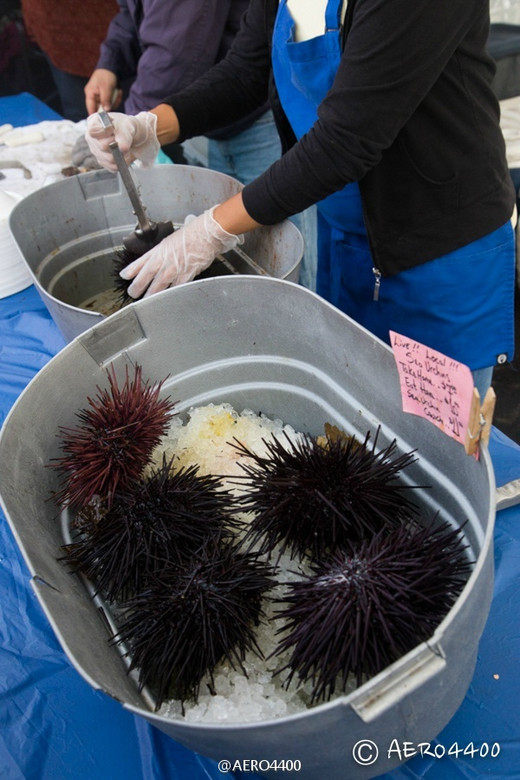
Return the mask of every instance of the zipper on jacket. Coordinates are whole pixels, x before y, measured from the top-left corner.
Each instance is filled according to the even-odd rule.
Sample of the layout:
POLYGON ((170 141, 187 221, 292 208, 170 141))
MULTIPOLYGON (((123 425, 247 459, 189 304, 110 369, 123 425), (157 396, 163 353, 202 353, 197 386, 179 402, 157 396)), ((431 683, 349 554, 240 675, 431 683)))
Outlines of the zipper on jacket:
POLYGON ((373 296, 373 301, 379 301, 379 296, 381 281, 381 276, 382 276, 381 272, 378 268, 374 267, 372 269, 375 278, 373 296))

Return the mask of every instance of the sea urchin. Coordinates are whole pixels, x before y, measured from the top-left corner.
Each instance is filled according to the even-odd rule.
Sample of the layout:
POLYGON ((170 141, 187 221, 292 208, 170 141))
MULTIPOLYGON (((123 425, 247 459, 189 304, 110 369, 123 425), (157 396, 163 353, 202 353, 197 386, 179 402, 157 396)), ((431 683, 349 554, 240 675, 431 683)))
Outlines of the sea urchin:
POLYGON ((96 495, 106 500, 109 506, 117 489, 130 490, 142 473, 153 450, 167 431, 174 404, 168 399, 160 399, 160 392, 163 382, 152 384, 142 379, 142 367, 136 364, 132 379, 127 366, 124 384, 119 387, 114 367, 107 370, 109 389, 96 388, 98 392, 95 399, 88 398, 89 407, 76 414, 82 424, 76 428, 60 428, 63 456, 52 463, 60 473, 64 484, 55 499, 63 506, 84 507, 96 495))
POLYGON ((163 459, 162 467, 152 470, 148 476, 137 481, 131 491, 117 491, 110 507, 94 522, 89 507, 79 512, 74 524, 77 535, 74 542, 65 546, 65 558, 74 572, 82 572, 105 597, 112 601, 129 598, 144 589, 150 579, 167 565, 189 559, 210 537, 224 537, 235 524, 233 517, 232 498, 228 492, 222 489, 219 478, 209 475, 199 475, 197 465, 172 472, 171 463, 163 459))
POLYGON ((120 272, 141 255, 132 252, 125 247, 115 251, 115 258, 112 270, 112 276, 114 289, 118 297, 118 302, 120 308, 131 302, 138 299, 131 297, 128 293, 128 288, 133 280, 125 280, 120 276, 120 272))
POLYGON ((289 670, 287 685, 296 676, 300 682, 312 681, 312 701, 329 698, 339 684, 344 691, 350 674, 354 676, 358 684, 379 672, 430 636, 453 604, 469 576, 471 564, 465 552, 460 530, 451 528, 448 523, 437 525, 435 517, 426 528, 413 525, 379 533, 369 540, 347 545, 344 551, 338 551, 327 561, 313 566, 313 574, 289 585, 276 619, 286 622, 276 633, 285 635, 274 654, 278 655, 288 650, 292 652, 289 663, 280 671, 289 670))
POLYGON ((246 652, 252 650, 259 653, 254 636, 254 629, 262 614, 261 603, 263 594, 272 586, 271 569, 253 554, 241 552, 227 542, 219 543, 212 538, 186 563, 167 567, 152 579, 145 590, 124 604, 125 616, 112 642, 124 644, 131 659, 130 670, 139 669, 139 686, 149 688, 155 694, 157 709, 166 698, 186 699, 197 699, 201 681, 205 673, 211 676, 218 662, 225 659, 233 666, 242 664, 246 652))
POLYGON ((412 488, 396 480, 398 473, 415 460, 412 453, 396 456, 396 441, 376 453, 377 434, 372 446, 368 445, 370 433, 362 443, 351 437, 320 437, 320 442, 308 436, 294 442, 286 435, 284 442, 273 435, 271 441, 263 440, 269 454, 264 457, 258 456, 240 443, 235 444, 238 454, 251 459, 253 463, 240 464, 246 476, 237 478, 248 488, 241 500, 243 509, 254 513, 245 540, 252 546, 257 546, 264 553, 270 553, 280 543, 282 553, 287 549, 293 557, 308 554, 317 561, 351 541, 373 534, 386 525, 394 526, 416 511, 415 505, 404 495, 412 488))

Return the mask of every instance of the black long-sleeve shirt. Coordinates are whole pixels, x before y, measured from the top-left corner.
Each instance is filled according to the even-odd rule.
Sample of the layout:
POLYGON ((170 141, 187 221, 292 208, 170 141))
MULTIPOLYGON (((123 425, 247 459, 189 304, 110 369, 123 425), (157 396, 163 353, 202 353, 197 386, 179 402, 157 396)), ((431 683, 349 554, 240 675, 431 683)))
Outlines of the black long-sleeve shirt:
POLYGON ((199 134, 251 111, 269 95, 285 150, 283 157, 243 190, 244 204, 249 214, 260 223, 272 224, 302 210, 353 181, 359 181, 365 221, 375 265, 388 275, 440 256, 485 235, 506 222, 513 211, 514 193, 507 168, 504 142, 499 124, 499 106, 491 87, 495 67, 486 49, 489 26, 488 0, 349 0, 345 22, 343 55, 332 87, 319 107, 317 122, 296 144, 273 85, 270 51, 278 0, 251 0, 239 34, 226 58, 191 87, 165 101, 176 110, 183 138, 199 134))

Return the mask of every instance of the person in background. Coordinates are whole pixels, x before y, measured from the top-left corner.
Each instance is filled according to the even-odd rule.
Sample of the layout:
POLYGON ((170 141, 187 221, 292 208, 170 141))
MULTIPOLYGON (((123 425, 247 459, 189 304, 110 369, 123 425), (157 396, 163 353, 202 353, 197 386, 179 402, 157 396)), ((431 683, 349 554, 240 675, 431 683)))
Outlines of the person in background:
POLYGON ((116 0, 87 0, 83 2, 68 0, 65 4, 55 0, 20 0, 25 28, 30 39, 34 40, 47 59, 61 102, 61 115, 66 119, 77 122, 87 117, 84 90, 99 54, 99 47, 105 36, 109 23, 119 9, 116 0))
MULTIPOLYGON (((162 143, 180 140, 214 128, 225 118, 237 119, 263 102, 268 88, 285 154, 237 195, 202 214, 123 270, 131 296, 149 295, 192 278, 211 262, 216 253, 237 244, 244 232, 278 221, 318 203, 318 292, 387 343, 390 329, 423 343, 469 366, 481 398, 489 386, 494 365, 511 358, 514 346, 514 234, 511 220, 516 196, 508 171, 496 97, 491 86, 495 66, 488 54, 489 8, 482 0, 347 0, 251 0, 240 34, 226 58, 192 85, 139 117, 113 116, 116 140, 130 159, 162 143)), ((107 132, 89 120, 88 141, 101 164, 110 165, 107 132)))
MULTIPOLYGON (((96 66, 85 88, 85 96, 88 114, 96 112, 100 106, 107 110, 113 109, 113 97, 121 80, 132 78, 132 83, 123 107, 126 114, 134 114, 151 109, 170 94, 188 86, 225 56, 240 26, 241 19, 248 5, 248 0, 177 0, 162 3, 152 0, 120 0, 118 13, 112 21, 102 44, 96 66)), ((264 100, 250 112, 235 122, 227 122, 209 135, 208 152, 208 167, 233 176, 244 183, 253 180, 280 156, 281 149, 272 114, 269 110, 266 94, 264 100)), ((172 144, 163 149, 175 162, 185 162, 180 145, 172 144)))

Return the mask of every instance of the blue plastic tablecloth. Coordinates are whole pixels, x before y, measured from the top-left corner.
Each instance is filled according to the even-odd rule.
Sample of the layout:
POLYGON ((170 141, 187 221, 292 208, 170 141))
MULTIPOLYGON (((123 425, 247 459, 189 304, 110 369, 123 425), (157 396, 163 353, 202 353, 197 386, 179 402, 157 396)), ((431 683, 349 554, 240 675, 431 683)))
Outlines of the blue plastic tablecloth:
POLYGON ((15 127, 20 127, 30 125, 49 120, 51 121, 64 119, 60 115, 53 110, 30 93, 21 93, 16 95, 0 97, 0 125, 7 124, 11 124, 15 127))
MULTIPOLYGON (((223 780, 215 761, 194 754, 99 691, 94 691, 76 672, 62 650, 29 585, 30 575, 4 516, 0 515, 0 777, 10 780, 211 780, 223 780)), ((425 777, 429 780, 451 780, 457 778, 520 778, 520 631, 518 625, 518 605, 520 601, 520 507, 499 511, 496 524, 496 582, 491 612, 481 641, 475 675, 463 704, 436 741, 444 747, 499 743, 501 752, 497 759, 463 756, 438 759, 416 757, 386 776, 390 780, 425 777)), ((0 421, 4 420, 11 406, 29 381, 65 343, 33 286, 21 292, 0 301, 0 421)), ((520 448, 497 431, 491 446, 499 484, 504 481, 501 474, 520 479, 520 448)), ((243 780, 254 776, 241 772, 231 776, 243 780)))

